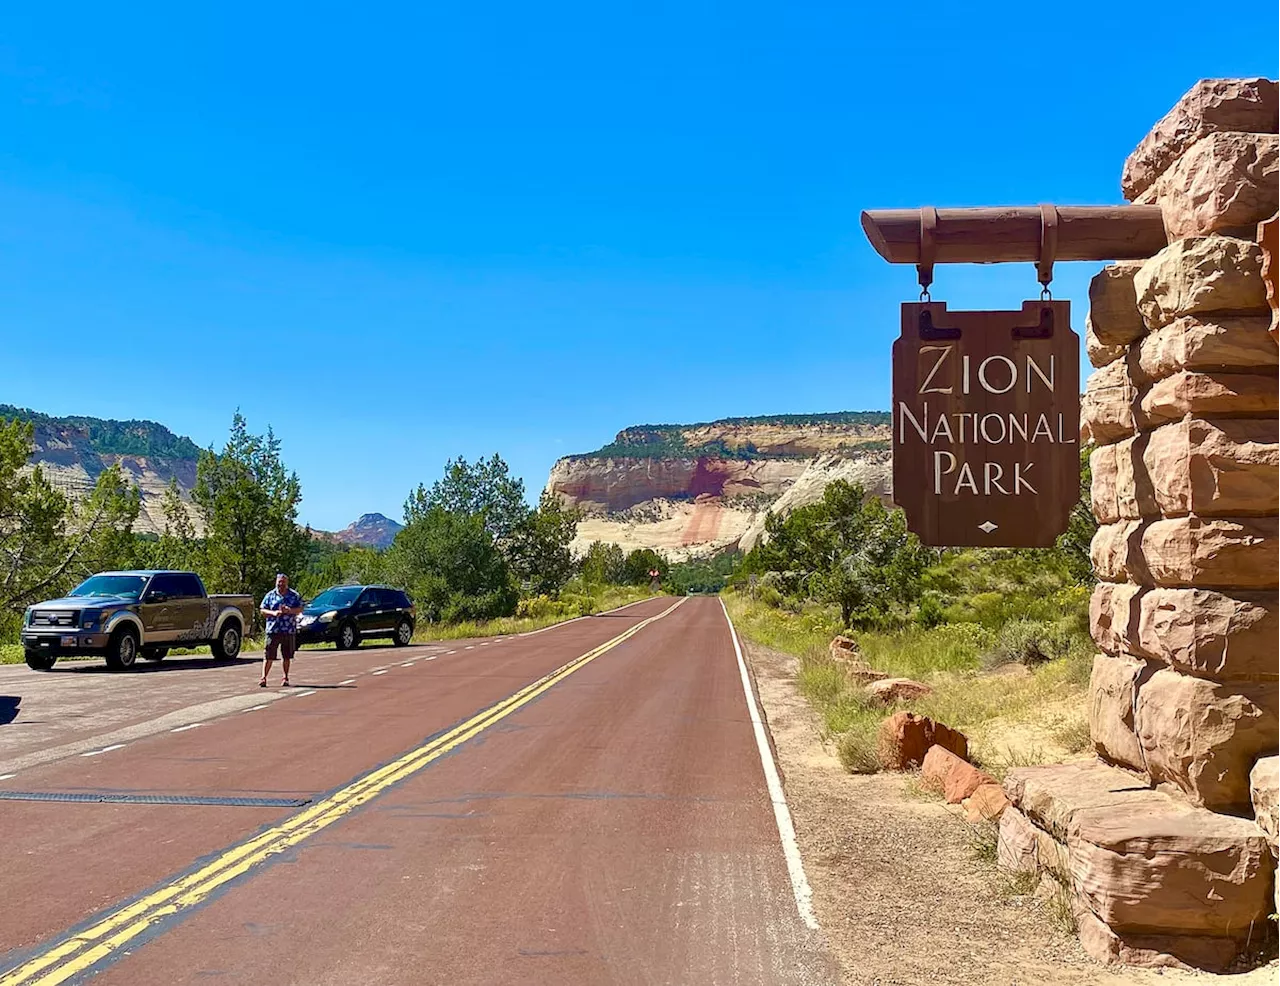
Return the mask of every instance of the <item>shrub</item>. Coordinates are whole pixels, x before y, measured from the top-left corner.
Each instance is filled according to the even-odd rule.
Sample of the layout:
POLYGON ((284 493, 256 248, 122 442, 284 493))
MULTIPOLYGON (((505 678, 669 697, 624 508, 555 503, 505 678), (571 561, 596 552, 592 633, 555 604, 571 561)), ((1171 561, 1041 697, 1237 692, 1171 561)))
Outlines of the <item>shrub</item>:
POLYGON ((855 774, 867 774, 879 772, 882 766, 876 748, 876 740, 877 736, 875 728, 866 728, 867 724, 860 723, 840 737, 837 747, 838 756, 846 770, 855 774))
POLYGON ((998 632, 994 646, 987 656, 988 664, 1019 663, 1031 666, 1066 656, 1071 644, 1071 630, 1060 623, 1051 623, 1041 620, 1021 619, 1008 622, 998 632))

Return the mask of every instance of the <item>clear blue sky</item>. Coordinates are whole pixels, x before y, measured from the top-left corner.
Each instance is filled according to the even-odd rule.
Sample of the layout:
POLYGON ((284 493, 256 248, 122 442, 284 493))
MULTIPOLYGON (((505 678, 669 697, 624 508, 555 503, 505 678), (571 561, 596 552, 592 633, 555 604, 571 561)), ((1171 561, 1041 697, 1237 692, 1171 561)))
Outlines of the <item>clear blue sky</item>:
MULTIPOLYGON (((600 446, 627 424, 708 420, 719 416, 889 407, 889 351, 900 301, 915 297, 914 270, 883 264, 860 234, 859 211, 871 207, 1118 203, 1120 166, 1141 136, 1201 76, 1276 75, 1276 8, 1251 4, 1248 17, 1205 16, 1202 2, 1129 5, 759 3, 74 4, 26 4, 6 11, 0 61, 0 400, 46 411, 157 420, 205 445, 221 445, 237 405, 256 431, 272 424, 304 486, 303 520, 333 530, 374 509, 397 518, 407 490, 439 475, 447 458, 502 453, 535 496, 557 456, 600 446)), ((939 268, 934 294, 958 307, 1001 307, 1035 295, 1032 267, 939 268)), ((1060 265, 1055 294, 1076 301, 1075 326, 1082 327, 1089 265, 1060 265)))

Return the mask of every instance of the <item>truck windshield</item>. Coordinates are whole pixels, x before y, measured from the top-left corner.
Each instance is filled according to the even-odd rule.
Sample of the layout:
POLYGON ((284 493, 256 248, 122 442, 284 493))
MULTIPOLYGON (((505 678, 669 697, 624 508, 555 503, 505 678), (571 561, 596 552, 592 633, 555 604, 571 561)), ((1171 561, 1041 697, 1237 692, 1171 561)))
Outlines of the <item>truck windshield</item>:
POLYGON ((68 594, 73 597, 98 597, 117 596, 138 599, 148 579, 144 576, 130 575, 95 575, 79 585, 68 594))
POLYGON ((358 596, 362 590, 362 586, 351 586, 347 587, 338 587, 329 589, 322 593, 313 600, 312 605, 327 608, 340 608, 351 604, 358 596))

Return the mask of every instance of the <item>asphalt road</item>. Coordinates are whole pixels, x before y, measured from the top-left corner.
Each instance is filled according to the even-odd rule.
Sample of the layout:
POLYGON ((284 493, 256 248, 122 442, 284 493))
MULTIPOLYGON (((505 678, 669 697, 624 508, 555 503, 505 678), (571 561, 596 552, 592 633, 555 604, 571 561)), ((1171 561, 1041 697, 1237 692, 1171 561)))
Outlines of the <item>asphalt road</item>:
POLYGON ((294 689, 256 688, 259 664, 181 658, 117 675, 91 663, 60 664, 48 674, 0 667, 0 985, 208 983, 289 984, 833 984, 838 980, 811 919, 785 807, 726 617, 716 598, 658 599, 529 635, 396 648, 303 652, 292 674, 294 689))

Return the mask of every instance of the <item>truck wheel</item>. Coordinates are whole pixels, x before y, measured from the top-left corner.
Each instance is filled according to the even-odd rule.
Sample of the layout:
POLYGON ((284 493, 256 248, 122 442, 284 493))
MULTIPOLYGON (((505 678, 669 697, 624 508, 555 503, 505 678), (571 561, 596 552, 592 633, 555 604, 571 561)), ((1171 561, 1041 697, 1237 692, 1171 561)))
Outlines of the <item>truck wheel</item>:
POLYGON ((109 668, 114 671, 124 670, 132 667, 138 658, 139 646, 136 631, 129 627, 123 627, 115 631, 110 639, 106 653, 106 662, 109 668))
POLYGON ((394 646, 406 646, 411 642, 413 633, 413 624, 407 619, 403 619, 397 625, 393 639, 394 646))
POLYGON ((39 671, 47 671, 51 670, 57 657, 44 654, 38 651, 28 650, 24 650, 25 661, 29 668, 39 671))
POLYGON ((358 630, 354 623, 348 621, 343 623, 339 629, 336 641, 336 645, 337 649, 353 649, 359 646, 360 640, 360 635, 358 630))
POLYGON ((158 662, 164 659, 167 655, 169 651, 169 647, 162 647, 155 646, 151 647, 145 647, 141 649, 140 656, 144 659, 149 661, 158 662))
POLYGON ((227 661, 235 659, 239 654, 242 643, 242 633, 240 625, 236 620, 228 620, 215 640, 211 643, 211 651, 215 661, 227 661))

